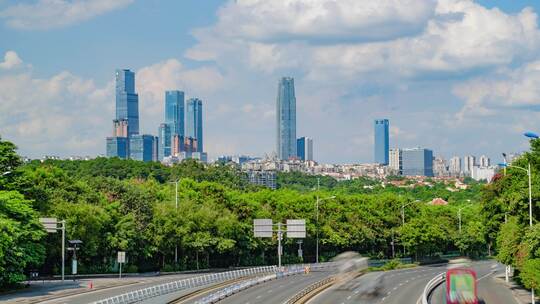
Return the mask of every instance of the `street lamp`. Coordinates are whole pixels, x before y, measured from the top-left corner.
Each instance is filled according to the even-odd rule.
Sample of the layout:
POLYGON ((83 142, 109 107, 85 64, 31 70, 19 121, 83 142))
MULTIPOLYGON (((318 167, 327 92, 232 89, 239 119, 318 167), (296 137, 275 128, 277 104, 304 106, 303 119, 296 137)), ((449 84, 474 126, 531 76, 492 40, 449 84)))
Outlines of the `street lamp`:
POLYGON ((402 226, 404 226, 405 222, 405 215, 404 211, 406 206, 410 205, 417 202, 420 202, 420 200, 417 200, 410 202, 406 204, 403 204, 401 207, 402 222, 402 226))
MULTIPOLYGON (((178 208, 178 183, 180 182, 180 178, 175 181, 169 183, 174 183, 175 185, 175 210, 179 209, 178 208)), ((175 245, 175 266, 177 266, 178 260, 178 247, 176 243, 175 245)))
POLYGON ((318 194, 317 193, 316 202, 316 248, 316 263, 319 263, 319 203, 323 201, 328 200, 334 199, 337 197, 335 196, 328 197, 326 198, 320 199, 318 194))

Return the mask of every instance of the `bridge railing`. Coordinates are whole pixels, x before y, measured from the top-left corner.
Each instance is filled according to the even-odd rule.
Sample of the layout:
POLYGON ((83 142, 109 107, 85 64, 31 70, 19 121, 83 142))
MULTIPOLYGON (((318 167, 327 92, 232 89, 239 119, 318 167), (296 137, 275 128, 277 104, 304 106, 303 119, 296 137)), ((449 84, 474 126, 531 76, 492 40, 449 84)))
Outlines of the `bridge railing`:
POLYGON ((429 297, 435 288, 445 281, 445 273, 440 273, 442 274, 439 274, 428 282, 428 283, 425 287, 422 296, 422 304, 429 304, 429 297))
POLYGON ((217 283, 242 277, 255 275, 265 273, 274 273, 278 270, 276 266, 265 266, 261 267, 258 267, 225 272, 209 274, 175 281, 161 284, 129 292, 97 301, 92 304, 127 304, 134 303, 155 297, 164 295, 192 288, 194 288, 217 283))

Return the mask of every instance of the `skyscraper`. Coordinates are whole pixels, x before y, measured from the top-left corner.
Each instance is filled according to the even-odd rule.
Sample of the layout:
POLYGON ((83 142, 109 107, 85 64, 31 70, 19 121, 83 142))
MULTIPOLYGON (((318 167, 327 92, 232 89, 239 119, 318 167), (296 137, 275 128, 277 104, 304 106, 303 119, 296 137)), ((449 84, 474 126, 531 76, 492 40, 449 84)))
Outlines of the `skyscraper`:
POLYGON ((464 166, 463 171, 469 175, 471 175, 473 167, 475 166, 476 162, 476 157, 471 155, 464 157, 464 166))
POLYGON ((159 161, 163 160, 163 158, 171 155, 172 136, 171 131, 170 125, 166 123, 162 123, 159 127, 158 132, 159 141, 158 142, 158 159, 159 161))
POLYGON ((479 159, 479 166, 483 168, 486 168, 490 166, 490 158, 484 155, 481 155, 479 159))
POLYGON ((111 137, 107 137, 106 140, 106 156, 109 157, 118 157, 123 159, 127 159, 129 156, 129 139, 126 137, 118 137, 115 136, 111 137))
POLYGON ((393 173, 397 175, 401 175, 402 173, 402 150, 397 148, 395 149, 390 149, 389 152, 389 166, 393 171, 393 173))
POLYGON ((412 149, 402 149, 402 174, 406 176, 424 176, 433 177, 433 154, 432 150, 419 148, 412 149))
POLYGON ((156 145, 158 140, 155 136, 151 135, 133 135, 130 139, 129 149, 130 151, 130 158, 136 160, 148 162, 149 161, 154 161, 157 157, 157 152, 156 145))
POLYGON ((197 98, 191 98, 187 101, 186 110, 186 132, 185 136, 190 137, 196 140, 197 144, 197 151, 204 152, 203 143, 203 136, 202 113, 202 101, 197 98))
POLYGON ((165 123, 169 124, 171 134, 173 135, 177 134, 183 136, 185 135, 184 130, 184 92, 176 90, 172 91, 165 91, 165 123))
POLYGON ((388 165, 389 161, 389 119, 379 119, 374 121, 374 159, 375 163, 378 163, 384 165, 388 165))
POLYGON ((308 137, 302 137, 297 139, 297 157, 302 160, 305 161, 312 161, 313 159, 313 139, 312 139, 308 137))
POLYGON ((450 163, 449 170, 451 175, 454 176, 459 176, 461 172, 461 158, 457 156, 455 156, 450 159, 450 163))
POLYGON ((294 79, 291 77, 283 77, 279 80, 278 87, 276 107, 277 131, 277 150, 278 158, 284 160, 297 156, 296 149, 296 102, 294 86, 294 79))
POLYGON ((139 133, 139 119, 138 100, 138 96, 135 92, 135 74, 128 69, 117 69, 115 74, 116 86, 116 120, 127 120, 127 132, 128 137, 139 133))

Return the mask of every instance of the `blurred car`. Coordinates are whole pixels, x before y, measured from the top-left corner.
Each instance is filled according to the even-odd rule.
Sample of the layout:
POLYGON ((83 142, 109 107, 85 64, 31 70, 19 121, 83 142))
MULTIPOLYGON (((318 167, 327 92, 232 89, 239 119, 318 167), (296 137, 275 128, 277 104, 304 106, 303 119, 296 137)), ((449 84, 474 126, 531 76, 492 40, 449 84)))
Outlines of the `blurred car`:
POLYGON ((477 293, 477 279, 476 272, 469 268, 453 268, 446 271, 446 304, 479 304, 477 293))

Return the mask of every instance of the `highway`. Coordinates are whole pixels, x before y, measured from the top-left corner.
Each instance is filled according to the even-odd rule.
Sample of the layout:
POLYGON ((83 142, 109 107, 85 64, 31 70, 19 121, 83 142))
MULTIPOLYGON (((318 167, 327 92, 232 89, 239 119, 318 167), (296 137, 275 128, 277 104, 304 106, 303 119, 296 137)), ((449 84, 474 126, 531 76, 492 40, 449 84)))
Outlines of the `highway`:
MULTIPOLYGON (((481 304, 517 304, 517 302, 512 295, 510 290, 495 281, 494 275, 498 273, 504 273, 504 266, 493 261, 489 262, 473 263, 473 269, 477 272, 478 294, 481 304)), ((431 304, 445 304, 444 291, 444 285, 440 285, 433 293, 431 297, 431 304)))
POLYGON ((365 274, 339 286, 334 286, 326 290, 309 301, 310 304, 326 304, 330 303, 341 304, 355 303, 370 304, 404 304, 408 303, 415 304, 419 298, 426 284, 437 274, 445 271, 446 265, 441 266, 419 267, 408 269, 389 271, 384 273, 374 272, 365 274), (383 277, 382 285, 378 293, 374 295, 369 295, 362 292, 366 286, 370 285, 381 274, 383 277))
MULTIPOLYGON (((156 285, 202 275, 206 273, 193 273, 187 274, 161 276, 141 279, 141 282, 133 284, 110 288, 99 290, 95 290, 79 294, 72 295, 55 299, 39 302, 46 304, 61 304, 65 303, 76 304, 84 304, 89 303, 106 298, 132 291, 156 285)), ((15 301, 12 303, 21 303, 15 301)), ((31 303, 30 301, 25 303, 31 303)))
POLYGON ((233 295, 219 302, 221 304, 270 304, 283 303, 289 298, 293 296, 304 288, 333 274, 333 272, 320 270, 322 271, 313 271, 308 274, 300 274, 278 279, 249 288, 239 293, 233 295))

